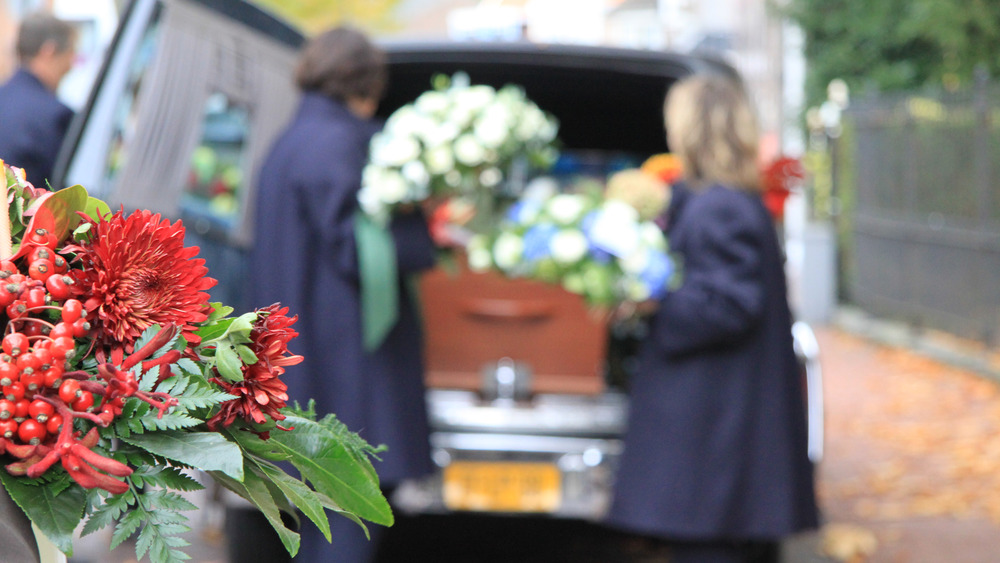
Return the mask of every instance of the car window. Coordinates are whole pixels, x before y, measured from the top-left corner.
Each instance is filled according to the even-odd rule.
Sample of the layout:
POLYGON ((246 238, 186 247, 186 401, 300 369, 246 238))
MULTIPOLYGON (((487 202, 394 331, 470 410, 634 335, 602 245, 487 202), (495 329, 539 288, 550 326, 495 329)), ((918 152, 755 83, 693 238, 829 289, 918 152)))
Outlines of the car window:
POLYGON ((203 113, 200 140, 190 159, 190 168, 180 203, 183 218, 197 231, 203 234, 214 228, 228 230, 232 228, 244 203, 244 170, 246 166, 246 143, 250 126, 249 110, 222 92, 214 92, 208 96, 203 113))
POLYGON ((83 184, 95 196, 105 198, 113 188, 136 135, 137 100, 142 89, 143 79, 154 58, 161 40, 160 25, 162 9, 160 2, 136 2, 131 4, 122 22, 87 104, 79 112, 70 130, 68 142, 64 146, 56 169, 57 185, 83 184))

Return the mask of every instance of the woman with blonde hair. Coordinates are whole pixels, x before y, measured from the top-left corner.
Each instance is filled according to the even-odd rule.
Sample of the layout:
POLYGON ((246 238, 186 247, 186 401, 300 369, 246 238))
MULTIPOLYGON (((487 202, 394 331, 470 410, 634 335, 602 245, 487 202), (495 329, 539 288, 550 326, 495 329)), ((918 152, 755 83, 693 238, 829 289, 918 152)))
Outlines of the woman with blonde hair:
POLYGON ((608 524, 669 550, 671 563, 778 562, 781 538, 818 525, 812 465, 808 459, 803 390, 793 346, 782 254, 774 225, 760 198, 757 162, 758 131, 753 111, 738 80, 727 76, 697 75, 678 82, 669 92, 665 108, 668 144, 684 163, 684 181, 675 188, 665 221, 672 248, 683 260, 684 282, 661 300, 649 320, 650 330, 641 350, 639 367, 631 382, 630 420, 608 524))

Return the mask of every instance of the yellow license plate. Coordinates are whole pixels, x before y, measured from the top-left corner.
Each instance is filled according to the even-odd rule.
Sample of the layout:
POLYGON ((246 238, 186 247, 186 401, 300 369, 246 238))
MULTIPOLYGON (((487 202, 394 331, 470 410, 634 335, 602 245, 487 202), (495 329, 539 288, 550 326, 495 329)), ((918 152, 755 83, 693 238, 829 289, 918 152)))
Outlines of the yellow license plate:
POLYGON ((459 461, 444 468, 443 483, 443 494, 445 505, 452 510, 512 512, 552 512, 558 508, 561 500, 561 476, 559 470, 552 464, 524 462, 467 462, 459 461))

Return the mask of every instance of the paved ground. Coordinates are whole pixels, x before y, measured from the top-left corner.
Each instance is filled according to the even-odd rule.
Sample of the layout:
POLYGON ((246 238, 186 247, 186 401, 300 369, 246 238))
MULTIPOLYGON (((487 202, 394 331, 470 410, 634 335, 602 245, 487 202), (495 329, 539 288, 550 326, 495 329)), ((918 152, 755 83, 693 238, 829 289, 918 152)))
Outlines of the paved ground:
MULTIPOLYGON (((826 456, 818 470, 818 484, 827 527, 823 531, 791 539, 785 550, 785 563, 814 563, 838 561, 857 563, 988 563, 1000 561, 1000 389, 995 380, 972 370, 989 371, 990 364, 981 353, 972 363, 964 343, 918 341, 894 327, 880 326, 856 317, 838 320, 839 328, 817 327, 817 336, 821 346, 827 416, 826 456), (923 351, 965 364, 963 369, 928 358, 923 351)), ((218 516, 209 509, 192 515, 198 528, 192 535, 191 561, 206 563, 226 561, 218 516)), ((82 548, 76 561, 131 561, 135 556, 120 548, 111 559, 82 548)), ((395 544, 401 556, 390 560, 418 560, 419 545, 395 544)), ((563 527, 568 541, 582 530, 591 542, 595 536, 592 529, 563 527)), ((531 559, 540 561, 587 560, 575 558, 531 559)), ((509 544, 511 536, 506 533, 496 535, 509 544)))
MULTIPOLYGON (((1000 388, 992 378, 911 352, 912 347, 898 348, 871 341, 880 336, 872 331, 863 338, 835 329, 818 329, 825 380, 827 419, 827 451, 818 476, 823 509, 828 523, 848 525, 828 540, 839 539, 843 545, 866 543, 865 532, 873 533, 877 544, 866 561, 873 563, 987 563, 1000 561, 1000 388)), ((942 338, 936 343, 944 358, 959 352, 957 344, 942 338)))

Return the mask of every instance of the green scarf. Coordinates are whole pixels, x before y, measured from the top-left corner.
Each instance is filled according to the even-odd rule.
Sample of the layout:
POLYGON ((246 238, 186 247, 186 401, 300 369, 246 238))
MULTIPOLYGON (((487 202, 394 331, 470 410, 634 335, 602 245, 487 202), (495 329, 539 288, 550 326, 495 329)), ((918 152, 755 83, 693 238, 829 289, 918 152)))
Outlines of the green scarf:
POLYGON ((354 228, 360 275, 360 296, 362 332, 364 349, 368 352, 376 350, 382 343, 398 319, 399 305, 399 286, 395 244, 388 228, 375 222, 359 210, 355 215, 354 228))

